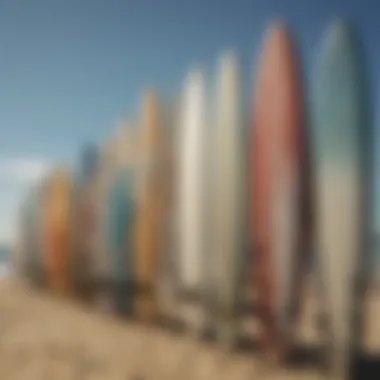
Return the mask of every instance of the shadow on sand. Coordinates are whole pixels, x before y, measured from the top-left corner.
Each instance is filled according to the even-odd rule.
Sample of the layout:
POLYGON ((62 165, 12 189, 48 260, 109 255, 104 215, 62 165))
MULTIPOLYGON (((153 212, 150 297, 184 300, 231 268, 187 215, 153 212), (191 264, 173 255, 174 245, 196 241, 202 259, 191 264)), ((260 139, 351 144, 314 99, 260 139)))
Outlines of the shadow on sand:
MULTIPOLYGON (((356 355, 352 362, 349 376, 347 380, 380 380, 380 352, 375 354, 363 353, 356 355)), ((328 368, 323 365, 323 359, 320 347, 298 346, 293 352, 287 363, 287 366, 292 369, 314 369, 318 368, 322 373, 328 373, 328 368)))
POLYGON ((322 368, 322 363, 321 348, 317 346, 303 345, 299 345, 294 348, 287 360, 286 365, 288 368, 297 370, 298 369, 311 369, 322 368))
POLYGON ((363 353, 356 356, 352 363, 351 371, 350 376, 348 380, 376 380, 380 379, 380 352, 375 354, 363 353))

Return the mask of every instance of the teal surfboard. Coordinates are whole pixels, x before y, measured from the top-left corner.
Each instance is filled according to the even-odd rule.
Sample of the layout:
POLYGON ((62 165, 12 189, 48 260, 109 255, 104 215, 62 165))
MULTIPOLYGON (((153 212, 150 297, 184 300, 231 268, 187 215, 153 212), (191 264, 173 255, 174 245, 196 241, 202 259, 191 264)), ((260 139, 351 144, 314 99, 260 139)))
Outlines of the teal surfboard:
POLYGON ((134 264, 133 259, 134 255, 133 244, 133 240, 134 236, 133 231, 136 212, 136 202, 133 191, 134 182, 134 178, 132 169, 128 168, 121 170, 116 174, 109 193, 109 214, 108 229, 109 245, 111 258, 114 288, 114 298, 116 311, 122 314, 132 315, 133 309, 133 304, 134 264))
POLYGON ((345 22, 340 20, 333 23, 327 32, 321 48, 318 67, 314 78, 312 112, 313 116, 312 137, 314 157, 316 216, 316 238, 317 264, 322 286, 321 290, 329 328, 328 341, 331 351, 326 350, 331 370, 340 378, 345 379, 348 374, 352 353, 356 351, 360 343, 363 309, 363 299, 366 287, 366 276, 369 251, 369 211, 370 207, 372 134, 366 74, 364 69, 363 56, 358 39, 352 27, 345 22))

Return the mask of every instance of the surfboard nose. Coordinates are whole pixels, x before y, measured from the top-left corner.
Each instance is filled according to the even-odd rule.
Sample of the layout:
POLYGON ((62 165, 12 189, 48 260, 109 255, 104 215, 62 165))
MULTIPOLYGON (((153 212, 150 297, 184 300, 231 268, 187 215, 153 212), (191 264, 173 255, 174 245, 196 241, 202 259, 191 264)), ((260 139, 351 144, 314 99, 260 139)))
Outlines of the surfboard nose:
POLYGON ((323 41, 325 41, 326 50, 345 49, 351 49, 354 42, 354 26, 348 20, 341 18, 335 18, 330 24, 327 28, 324 36, 323 41))
POLYGON ((337 37, 337 38, 341 38, 350 32, 352 26, 349 21, 343 18, 338 18, 333 19, 328 28, 327 29, 327 33, 329 33, 337 37))
POLYGON ((232 50, 226 50, 220 54, 218 62, 219 76, 222 78, 221 83, 229 83, 230 79, 238 76, 239 66, 239 59, 238 55, 235 51, 231 49, 232 50))
POLYGON ((284 57, 287 59, 290 66, 294 66, 293 58, 294 50, 294 40, 289 26, 284 22, 280 20, 269 23, 264 36, 261 48, 263 50, 260 58, 261 66, 266 67, 267 75, 271 76, 277 71, 276 66, 282 66, 284 57))
POLYGON ((271 31, 271 33, 283 33, 283 31, 288 29, 287 23, 283 20, 281 19, 277 19, 272 21, 271 21, 267 29, 271 31))
POLYGON ((228 70, 228 68, 233 68, 237 66, 239 60, 238 55, 235 50, 231 49, 225 49, 220 55, 218 61, 220 69, 221 70, 228 70))
POLYGON ((282 46, 284 42, 284 40, 287 42, 291 39, 290 34, 290 29, 287 23, 279 19, 280 20, 275 20, 270 23, 267 28, 264 40, 264 46, 272 45, 276 42, 281 44, 282 46))

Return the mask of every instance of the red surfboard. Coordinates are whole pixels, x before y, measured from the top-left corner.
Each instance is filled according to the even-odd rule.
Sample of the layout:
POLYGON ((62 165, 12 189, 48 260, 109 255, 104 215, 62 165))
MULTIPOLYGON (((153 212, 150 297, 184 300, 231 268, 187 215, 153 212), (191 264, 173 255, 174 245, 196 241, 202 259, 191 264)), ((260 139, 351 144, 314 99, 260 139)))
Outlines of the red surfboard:
POLYGON ((306 140, 306 134, 300 68, 289 31, 286 27, 276 23, 270 27, 266 37, 259 67, 255 97, 252 127, 252 216, 255 245, 254 267, 258 306, 258 316, 261 329, 261 339, 266 353, 277 360, 283 360, 294 344, 294 329, 298 312, 307 254, 310 234, 310 188, 306 140))

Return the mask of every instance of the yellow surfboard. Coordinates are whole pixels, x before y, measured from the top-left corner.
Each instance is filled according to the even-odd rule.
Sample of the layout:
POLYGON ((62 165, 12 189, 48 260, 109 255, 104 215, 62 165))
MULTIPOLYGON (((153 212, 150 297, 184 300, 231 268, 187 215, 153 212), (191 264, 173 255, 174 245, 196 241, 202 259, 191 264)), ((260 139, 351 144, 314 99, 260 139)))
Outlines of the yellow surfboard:
POLYGON ((157 316, 157 306, 156 289, 160 250, 163 243, 164 206, 163 197, 163 182, 160 177, 163 152, 162 123, 159 100, 157 95, 154 91, 150 91, 145 94, 143 105, 143 113, 141 122, 138 171, 138 206, 136 228, 136 258, 135 262, 137 293, 135 299, 135 310, 137 318, 145 322, 153 322, 157 316))
POLYGON ((47 194, 45 206, 45 237, 46 257, 47 275, 48 287, 55 292, 65 295, 70 294, 71 288, 69 278, 69 265, 70 231, 69 227, 70 221, 70 197, 72 182, 72 177, 68 170, 62 168, 53 172, 51 179, 50 188, 47 194))

